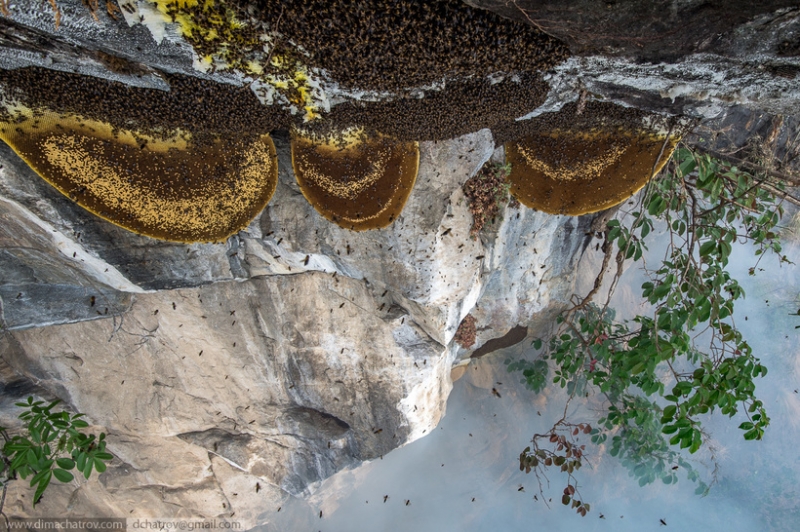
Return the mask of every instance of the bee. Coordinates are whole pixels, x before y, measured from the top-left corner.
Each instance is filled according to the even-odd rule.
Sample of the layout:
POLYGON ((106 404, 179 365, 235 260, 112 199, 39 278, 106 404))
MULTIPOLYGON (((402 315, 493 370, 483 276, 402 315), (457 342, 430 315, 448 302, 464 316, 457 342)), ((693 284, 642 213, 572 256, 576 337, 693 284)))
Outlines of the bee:
POLYGON ((522 486, 520 485, 517 491, 519 492, 523 492, 525 491, 524 486, 522 486))
POLYGON ((492 388, 492 394, 497 397, 500 398, 501 398, 501 394, 495 389, 497 388, 492 388))
POLYGON ((154 312, 154 315, 157 315, 159 311, 157 308, 154 312))
POLYGON ((661 518, 660 520, 659 518, 660 523, 662 526, 666 526, 667 524, 665 520, 666 519, 661 518))
POLYGON ((95 306, 95 302, 96 302, 95 296, 91 296, 90 301, 90 306, 93 307, 95 306))
POLYGON ((310 256, 308 255, 306 255, 304 260, 303 262, 304 266, 306 266, 308 265, 310 256))
POLYGON ((405 500, 405 505, 408 506, 410 505, 410 500, 405 500))
POLYGON ((373 430, 373 434, 377 434, 375 435, 382 433, 383 429, 381 428, 373 430))
POLYGON ((472 502, 476 502, 474 501, 476 500, 474 496, 471 501, 472 502))
POLYGON ((447 228, 442 234, 442 236, 446 236, 447 235, 451 232, 452 228, 447 228))
POLYGON ((175 302, 172 302, 173 311, 174 310, 176 310, 176 306, 175 302))
POLYGON ((480 255, 475 257, 475 260, 480 260, 485 258, 485 255, 480 255))
POLYGON ((384 495, 383 502, 386 503, 389 498, 389 496, 388 495, 384 495))
POLYGON ((319 518, 321 519, 323 516, 323 512, 321 509, 319 513, 319 518))
POLYGON ((341 309, 343 307, 345 303, 341 303, 343 304, 340 304, 339 308, 341 309))
POLYGON ((202 356, 203 352, 203 350, 200 351, 198 356, 202 356))

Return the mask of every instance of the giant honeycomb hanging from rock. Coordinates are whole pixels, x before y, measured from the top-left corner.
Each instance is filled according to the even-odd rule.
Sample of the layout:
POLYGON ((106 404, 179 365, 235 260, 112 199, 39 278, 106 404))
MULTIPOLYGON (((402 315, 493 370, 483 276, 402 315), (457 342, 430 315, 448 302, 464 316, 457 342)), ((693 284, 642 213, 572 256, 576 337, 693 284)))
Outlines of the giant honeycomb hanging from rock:
POLYGON ((169 76, 171 92, 128 87, 99 79, 32 68, 0 72, 2 107, 0 111, 0 138, 9 144, 37 173, 65 195, 89 211, 128 230, 160 239, 187 242, 219 241, 246 227, 270 200, 277 183, 277 156, 268 132, 280 121, 275 110, 263 107, 247 89, 238 89, 178 76, 169 76), (213 101, 226 102, 222 105, 207 105, 213 101))
POLYGON ((293 169, 302 193, 317 211, 327 219, 345 228, 356 231, 381 228, 389 225, 398 217, 410 194, 417 177, 419 162, 419 152, 418 143, 398 140, 382 135, 365 135, 363 129, 354 128, 320 137, 301 130, 293 130, 291 145, 293 169))
POLYGON ((679 139, 679 130, 675 125, 671 130, 665 117, 651 116, 639 111, 601 102, 589 102, 584 105, 576 103, 568 104, 559 112, 547 114, 501 128, 496 134, 501 138, 514 137, 505 144, 507 161, 512 166, 509 178, 511 194, 527 207, 552 214, 579 215, 597 212, 619 204, 634 195, 660 170, 669 158, 679 139))

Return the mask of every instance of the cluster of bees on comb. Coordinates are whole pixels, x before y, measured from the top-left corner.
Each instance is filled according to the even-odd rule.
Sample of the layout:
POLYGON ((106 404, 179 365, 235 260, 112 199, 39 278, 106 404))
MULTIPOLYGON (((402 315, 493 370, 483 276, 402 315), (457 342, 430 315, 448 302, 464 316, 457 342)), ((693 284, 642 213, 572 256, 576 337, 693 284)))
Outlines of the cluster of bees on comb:
POLYGON ((41 176, 84 209, 129 230, 155 238, 184 242, 220 241, 248 226, 269 201, 277 186, 278 161, 270 133, 280 130, 291 131, 292 167, 303 194, 323 217, 352 231, 386 227, 399 216, 419 172, 419 141, 444 140, 489 127, 505 146, 512 165, 511 192, 525 205, 548 212, 573 215, 600 210, 625 199, 649 179, 665 133, 647 133, 642 114, 606 104, 567 105, 564 110, 523 121, 514 120, 542 105, 549 89, 541 74, 570 56, 563 43, 528 25, 469 7, 459 0, 259 0, 118 0, 127 24, 152 24, 153 16, 193 46, 196 68, 207 71, 229 70, 243 81, 239 87, 184 75, 160 73, 171 90, 143 89, 108 80, 32 67, 0 71, 0 136, 41 176))

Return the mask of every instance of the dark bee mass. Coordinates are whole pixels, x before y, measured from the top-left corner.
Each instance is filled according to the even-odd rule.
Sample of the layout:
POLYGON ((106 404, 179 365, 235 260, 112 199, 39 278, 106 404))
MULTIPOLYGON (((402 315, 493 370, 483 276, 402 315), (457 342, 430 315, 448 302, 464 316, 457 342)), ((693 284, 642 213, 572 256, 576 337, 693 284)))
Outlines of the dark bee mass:
POLYGON ((544 102, 548 87, 538 74, 527 73, 518 75, 493 84, 487 79, 448 82, 443 90, 427 92, 423 99, 409 93, 395 100, 384 102, 349 102, 336 106, 323 119, 303 126, 309 131, 319 135, 326 135, 332 130, 364 126, 368 135, 378 132, 406 141, 445 140, 486 128, 490 128, 503 122, 517 118, 540 106, 544 102))
POLYGON ((394 90, 441 81, 445 77, 482 76, 501 71, 509 72, 546 70, 567 57, 569 51, 560 41, 526 24, 505 19, 485 10, 471 8, 459 0, 326 0, 320 1, 298 0, 264 0, 249 2, 237 1, 242 11, 249 10, 257 19, 265 22, 285 39, 301 45, 310 55, 303 60, 311 65, 328 70, 336 81, 347 87, 380 90, 394 90))
MULTIPOLYGON (((45 108, 60 114, 74 113, 83 117, 109 123, 113 128, 134 130, 155 136, 179 129, 193 133, 198 140, 206 134, 219 135, 228 133, 258 135, 265 134, 289 122, 288 113, 275 106, 263 106, 247 87, 236 87, 176 74, 162 74, 170 86, 170 91, 130 87, 118 82, 41 68, 33 67, 15 70, 0 70, 0 84, 11 97, 17 98, 30 108, 45 108)), ((0 109, 0 122, 9 120, 6 109, 0 109)))

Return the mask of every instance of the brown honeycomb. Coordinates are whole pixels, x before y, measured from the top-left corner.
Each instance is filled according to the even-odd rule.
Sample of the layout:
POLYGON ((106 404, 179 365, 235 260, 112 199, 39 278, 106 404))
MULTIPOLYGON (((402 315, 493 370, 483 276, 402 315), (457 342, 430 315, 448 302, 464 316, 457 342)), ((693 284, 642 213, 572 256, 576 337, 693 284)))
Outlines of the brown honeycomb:
POLYGON ((568 104, 563 110, 509 126, 501 134, 514 136, 505 144, 507 161, 512 168, 508 179, 511 184, 510 193, 523 204, 531 208, 552 214, 579 215, 601 211, 623 202, 641 189, 667 162, 679 139, 679 134, 674 132, 668 137, 665 118, 647 116, 642 112, 604 103, 592 102, 582 108, 575 104, 568 104))
POLYGON ((556 132, 551 135, 530 136, 506 146, 506 155, 512 169, 509 177, 512 195, 527 207, 553 214, 580 215, 601 211, 623 202, 641 189, 652 178, 654 166, 657 174, 668 159, 675 145, 673 140, 668 141, 668 146, 657 165, 655 164, 664 142, 664 137, 648 136, 630 136, 626 134, 602 132, 575 134, 556 132))
POLYGON ((307 135, 295 130, 292 136, 292 163, 297 180, 302 192, 306 198, 322 216, 342 227, 356 231, 387 227, 398 217, 415 183, 419 164, 419 150, 417 142, 404 142, 383 136, 372 136, 368 138, 354 130, 335 137, 320 138, 307 135))
POLYGON ((266 206, 277 185, 277 155, 269 135, 216 138, 207 138, 201 143, 193 141, 191 135, 176 131, 173 135, 156 138, 140 132, 115 129, 105 122, 42 110, 32 113, 20 112, 14 123, 0 123, 0 138, 10 145, 37 173, 62 193, 90 212, 133 232, 160 239, 183 242, 221 241, 245 227, 266 206))

